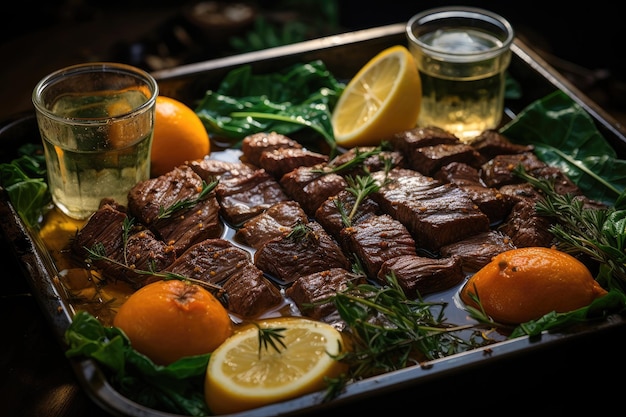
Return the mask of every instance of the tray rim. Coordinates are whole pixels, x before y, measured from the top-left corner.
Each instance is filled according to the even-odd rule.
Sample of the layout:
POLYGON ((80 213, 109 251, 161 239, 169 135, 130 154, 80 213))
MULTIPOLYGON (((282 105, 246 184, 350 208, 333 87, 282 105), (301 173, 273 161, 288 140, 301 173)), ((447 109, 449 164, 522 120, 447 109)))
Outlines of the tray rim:
MULTIPOLYGON (((346 391, 331 403, 321 404, 321 393, 315 393, 292 400, 232 415, 258 416, 271 415, 288 415, 310 411, 319 411, 350 402, 371 394, 373 386, 377 393, 423 383, 434 378, 444 377, 462 369, 478 366, 482 363, 528 353, 544 347, 572 341, 607 328, 626 327, 626 321, 623 316, 613 315, 599 325, 573 333, 545 333, 536 338, 522 337, 429 362, 429 368, 412 367, 355 382, 346 387, 346 391)), ((42 244, 21 221, 3 191, 0 201, 0 218, 3 233, 16 237, 21 243, 19 248, 13 247, 21 268, 62 348, 67 349, 63 339, 63 333, 71 321, 71 314, 54 281, 58 272, 47 253, 41 253, 42 244), (44 288, 39 280, 51 284, 44 288), (16 222, 5 221, 11 216, 16 222)), ((178 67, 172 70, 164 70, 153 74, 157 80, 167 80, 187 77, 199 71, 212 71, 248 63, 252 60, 272 60, 288 54, 296 54, 370 40, 374 37, 397 36, 404 33, 404 24, 397 24, 338 35, 281 47, 178 67)), ((68 359, 81 385, 90 398, 106 411, 121 416, 137 416, 172 417, 177 415, 144 407, 122 396, 110 386, 98 364, 89 359, 68 359)), ((520 40, 516 39, 513 46, 513 52, 558 89, 563 91, 583 107, 594 119, 624 141, 626 136, 624 128, 602 109, 584 95, 520 40)), ((12 123, 18 123, 22 119, 18 117, 12 123)))

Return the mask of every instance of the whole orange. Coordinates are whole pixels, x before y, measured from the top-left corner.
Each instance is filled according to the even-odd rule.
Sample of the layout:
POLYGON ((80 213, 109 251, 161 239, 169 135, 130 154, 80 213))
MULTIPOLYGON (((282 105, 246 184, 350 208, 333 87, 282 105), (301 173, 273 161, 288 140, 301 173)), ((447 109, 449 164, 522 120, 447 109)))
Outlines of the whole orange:
POLYGON ((150 358, 156 364, 167 365, 183 357, 210 353, 232 334, 233 326, 228 312, 219 301, 207 290, 196 284, 179 280, 159 280, 146 285, 135 292, 122 304, 113 321, 113 325, 123 330, 130 340, 132 347, 150 358))
POLYGON ((521 323, 537 319, 550 312, 567 312, 586 306, 598 297, 608 293, 595 280, 586 266, 573 256, 553 248, 537 247, 527 247, 505 251, 494 257, 490 262, 468 279, 460 294, 462 301, 468 305, 478 307, 470 295, 477 295, 486 314, 500 323, 521 323))
POLYGON ((210 138, 201 120, 193 110, 185 104, 175 99, 159 95, 156 100, 155 113, 155 123, 151 154, 151 176, 157 176, 162 175, 187 161, 200 159, 209 154, 210 150, 210 138))

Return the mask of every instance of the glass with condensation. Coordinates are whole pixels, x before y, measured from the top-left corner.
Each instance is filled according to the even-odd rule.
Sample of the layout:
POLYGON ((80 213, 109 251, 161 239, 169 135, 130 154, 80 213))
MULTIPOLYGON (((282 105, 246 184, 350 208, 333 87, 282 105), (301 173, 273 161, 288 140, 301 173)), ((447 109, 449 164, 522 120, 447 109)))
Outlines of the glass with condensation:
POLYGON ((127 204, 127 192, 140 181, 148 179, 150 175, 150 155, 154 127, 156 98, 158 94, 158 84, 150 74, 138 68, 123 64, 102 62, 81 64, 58 70, 44 77, 34 88, 32 99, 44 148, 49 189, 54 203, 58 209, 73 219, 85 219, 98 209, 103 198, 110 198, 123 205, 127 204))
POLYGON ((502 16, 484 9, 469 7, 442 7, 423 11, 410 18, 406 26, 409 50, 415 58, 422 84, 422 100, 418 125, 423 126, 437 126, 454 134, 467 143, 485 130, 497 128, 501 122, 504 110, 505 76, 511 57, 510 47, 514 38, 514 31, 510 23, 502 16))

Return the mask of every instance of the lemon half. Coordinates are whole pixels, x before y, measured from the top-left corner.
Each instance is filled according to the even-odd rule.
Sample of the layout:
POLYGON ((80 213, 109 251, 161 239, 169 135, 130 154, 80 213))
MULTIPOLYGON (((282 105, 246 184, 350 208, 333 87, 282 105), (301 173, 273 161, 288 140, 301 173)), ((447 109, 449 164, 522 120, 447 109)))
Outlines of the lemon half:
POLYGON ((325 388, 325 377, 335 377, 345 370, 345 366, 331 356, 341 353, 342 337, 340 332, 328 324, 304 318, 290 317, 291 318, 270 319, 257 323, 264 328, 285 328, 283 342, 286 347, 281 347, 279 352, 270 347, 259 350, 259 330, 253 325, 238 331, 212 353, 206 373, 205 396, 207 404, 213 413, 220 414, 234 413, 290 399, 325 388))
POLYGON ((421 107, 422 95, 421 81, 414 59, 408 50, 403 45, 396 45, 382 51, 363 66, 347 85, 333 110, 332 121, 336 144, 348 148, 356 146, 376 146, 382 141, 401 131, 416 127, 421 107))

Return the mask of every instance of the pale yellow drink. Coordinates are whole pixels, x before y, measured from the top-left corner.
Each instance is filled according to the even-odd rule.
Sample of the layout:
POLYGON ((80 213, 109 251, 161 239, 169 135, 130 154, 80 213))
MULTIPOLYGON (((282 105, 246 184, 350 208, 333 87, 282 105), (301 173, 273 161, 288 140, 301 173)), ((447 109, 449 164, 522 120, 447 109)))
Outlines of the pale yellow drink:
POLYGON ((505 72, 510 62, 510 44, 513 38, 513 32, 508 23, 502 18, 489 12, 471 8, 443 8, 427 11, 413 17, 407 25, 407 33, 409 40, 409 48, 415 57, 422 84, 422 101, 418 125, 423 126, 437 126, 454 134, 464 141, 469 141, 485 130, 496 128, 500 124, 504 110, 505 72))
POLYGON ((150 178, 150 153, 154 122, 154 103, 156 96, 156 82, 146 81, 124 71, 132 71, 124 67, 122 72, 113 69, 112 73, 99 71, 91 72, 85 71, 72 75, 78 80, 69 84, 64 81, 69 75, 65 73, 55 88, 51 85, 34 90, 43 98, 35 102, 39 128, 45 150, 49 188, 55 205, 65 214, 75 219, 84 219, 97 210, 103 198, 110 198, 126 206, 128 192, 137 182, 150 178), (87 82, 93 78, 98 79, 93 86, 87 82), (102 83, 102 79, 109 79, 110 83, 102 83))

